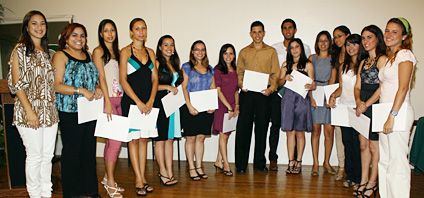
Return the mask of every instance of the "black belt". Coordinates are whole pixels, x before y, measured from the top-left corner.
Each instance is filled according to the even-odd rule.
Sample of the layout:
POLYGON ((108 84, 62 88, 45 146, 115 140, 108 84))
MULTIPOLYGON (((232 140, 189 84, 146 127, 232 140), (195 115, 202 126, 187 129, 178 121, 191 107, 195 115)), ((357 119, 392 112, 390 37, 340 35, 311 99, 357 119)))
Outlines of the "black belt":
POLYGON ((324 83, 328 83, 329 81, 330 80, 324 81, 315 80, 315 82, 324 83))

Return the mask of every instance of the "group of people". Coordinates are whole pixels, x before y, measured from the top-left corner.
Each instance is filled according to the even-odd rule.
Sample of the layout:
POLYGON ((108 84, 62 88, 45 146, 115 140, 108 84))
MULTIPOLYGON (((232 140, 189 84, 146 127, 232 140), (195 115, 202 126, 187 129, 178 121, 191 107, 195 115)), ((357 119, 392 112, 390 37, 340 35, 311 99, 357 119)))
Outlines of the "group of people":
MULTIPOLYGON (((295 38, 296 24, 292 19, 285 19, 280 27, 285 40, 271 46, 264 44, 265 28, 259 20, 252 23, 250 29, 252 43, 241 50, 237 60, 235 47, 228 43, 220 48, 218 64, 214 67, 210 66, 205 43, 199 39, 191 45, 189 61, 181 65, 173 37, 169 35, 162 36, 158 41, 156 53, 145 45, 147 34, 147 24, 142 18, 136 18, 131 21, 129 27, 132 43, 120 50, 118 43, 118 35, 116 25, 112 20, 106 19, 100 22, 98 30, 99 46, 94 49, 92 54, 88 53, 86 27, 77 23, 71 23, 62 30, 58 50, 50 60, 47 35, 48 28, 45 16, 40 11, 30 11, 24 16, 21 37, 11 56, 11 64, 8 80, 11 93, 16 94, 13 123, 18 129, 27 152, 26 167, 27 191, 31 197, 51 197, 52 186, 51 175, 53 153, 58 126, 60 127, 63 146, 61 162, 63 197, 98 197, 96 166, 96 139, 94 132, 96 121, 79 124, 77 99, 82 96, 89 100, 104 98, 104 111, 111 120, 113 115, 128 116, 132 104, 143 114, 149 114, 153 107, 160 108, 156 130, 130 129, 129 155, 135 176, 136 195, 144 196, 155 189, 148 184, 145 172, 148 139, 155 141, 155 154, 159 168, 157 175, 162 185, 169 186, 177 184, 172 168, 174 138, 186 137, 185 150, 188 162, 188 173, 191 180, 198 181, 209 178, 202 168, 205 137, 212 134, 219 135, 218 155, 214 166, 228 176, 234 176, 227 158, 227 143, 231 132, 223 131, 223 119, 238 118, 236 132, 235 164, 238 174, 246 174, 254 122, 255 141, 254 168, 262 172, 268 172, 265 155, 266 139, 270 119, 272 124, 269 138, 270 150, 269 157, 271 170, 278 170, 276 153, 280 130, 286 132, 287 137, 288 163, 287 174, 299 174, 302 170, 302 157, 305 146, 305 131, 312 132, 311 140, 314 163, 311 172, 313 176, 319 175, 318 151, 321 128, 324 127, 325 147, 324 170, 340 181, 346 172, 345 187, 354 187, 353 195, 357 197, 369 197, 376 194, 378 178, 381 197, 409 197, 410 173, 407 157, 409 133, 392 132, 395 117, 403 103, 408 110, 406 131, 411 128, 414 117, 410 102, 409 92, 416 60, 412 52, 412 34, 410 24, 403 18, 393 18, 388 22, 384 33, 375 25, 365 26, 360 35, 351 33, 346 26, 338 26, 333 32, 333 39, 328 31, 322 31, 317 35, 314 56, 300 38, 295 38), (371 118, 371 104, 380 103, 394 103, 382 133, 370 133, 368 140, 350 127, 332 127, 330 110, 340 104, 356 106, 356 115, 364 114, 371 118), (190 93, 216 88, 218 95, 218 109, 199 112, 190 101, 190 93), (243 88, 244 73, 247 70, 269 74, 268 86, 259 93, 243 88), (160 98, 170 93, 177 94, 181 85, 186 104, 167 118, 160 98), (292 81, 294 69, 314 80, 304 87, 309 92, 306 98, 283 86, 288 81, 292 81), (316 87, 336 83, 340 85, 324 106, 318 106, 311 93, 316 87), (329 161, 335 135, 339 163, 337 172, 330 165, 329 161), (337 104, 335 99, 341 97, 337 104)), ((115 182, 114 173, 121 142, 107 138, 104 152, 105 174, 102 183, 110 197, 120 198, 124 189, 115 182)))

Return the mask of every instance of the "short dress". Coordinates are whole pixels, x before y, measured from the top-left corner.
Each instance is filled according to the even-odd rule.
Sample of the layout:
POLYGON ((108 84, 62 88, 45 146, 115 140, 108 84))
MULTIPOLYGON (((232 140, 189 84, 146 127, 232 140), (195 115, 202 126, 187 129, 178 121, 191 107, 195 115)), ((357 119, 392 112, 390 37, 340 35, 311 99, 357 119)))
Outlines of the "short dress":
MULTIPOLYGON (((183 130, 183 136, 209 135, 211 135, 211 129, 214 115, 206 112, 201 112, 194 116, 190 113, 186 105, 180 108, 181 112, 181 122, 183 130)), ((188 75, 189 79, 187 89, 188 93, 198 91, 209 90, 210 87, 213 81, 214 69, 210 66, 208 66, 210 70, 205 74, 200 73, 195 70, 191 70, 190 63, 186 63, 182 65, 182 70, 188 75)))
MULTIPOLYGON (((216 87, 220 87, 221 91, 228 102, 231 106, 234 111, 236 103, 235 98, 235 92, 238 91, 238 80, 236 71, 226 73, 225 75, 220 69, 221 66, 216 66, 214 69, 215 73, 214 78, 215 76, 215 81, 216 87)), ((227 107, 220 101, 222 100, 218 100, 218 107, 219 107, 214 113, 214 118, 213 125, 212 134, 216 135, 223 131, 223 124, 224 114, 229 112, 228 111, 227 107)), ((231 131, 229 132, 225 132, 226 135, 230 135, 231 131)))
MULTIPOLYGON (((323 86, 328 85, 328 83, 331 77, 331 57, 323 58, 319 58, 314 54, 312 58, 312 62, 314 67, 315 73, 315 82, 317 86, 323 86)), ((327 108, 324 103, 324 106, 318 106, 317 108, 311 107, 312 118, 312 122, 315 124, 330 124, 331 122, 331 113, 330 108, 327 108)))
MULTIPOLYGON (((131 50, 131 56, 128 60, 127 67, 127 81, 133 90, 136 95, 143 103, 147 103, 150 98, 151 93, 152 89, 152 80, 151 78, 153 68, 154 70, 154 65, 146 48, 146 52, 148 55, 148 60, 146 64, 142 64, 138 58, 134 56, 132 47, 131 50)), ((147 130, 131 129, 131 127, 129 131, 131 139, 148 138, 158 137, 157 129, 153 130, 147 130)), ((123 117, 128 117, 130 105, 136 105, 136 103, 124 92, 121 103, 122 113, 123 117)))
MULTIPOLYGON (((157 122, 158 136, 153 141, 160 141, 177 138, 181 137, 180 111, 178 110, 172 114, 167 119, 161 99, 168 94, 168 90, 162 90, 157 92, 156 99, 155 97, 154 107, 160 109, 157 122)), ((169 75, 166 70, 158 72, 159 80, 159 85, 170 85, 174 87, 178 86, 182 81, 183 79, 182 75, 181 78, 177 72, 172 73, 172 75, 169 75)))
MULTIPOLYGON (((378 78, 379 70, 377 66, 378 58, 373 65, 369 68, 365 70, 365 65, 367 62, 367 60, 365 60, 360 74, 361 76, 361 82, 360 99, 365 102, 371 97, 380 86, 380 82, 378 78)), ((372 122, 370 119, 370 123, 369 138, 371 140, 377 140, 380 138, 379 137, 378 133, 372 132, 372 122)), ((372 119, 372 106, 370 106, 363 114, 369 118, 372 119)), ((377 101, 373 104, 375 104, 379 103, 379 101, 377 101)))
MULTIPOLYGON (((301 131, 299 132, 306 131, 310 132, 313 130, 311 110, 309 92, 305 99, 304 97, 293 91, 287 88, 284 91, 281 102, 281 130, 285 131, 301 131)), ((306 71, 297 70, 303 74, 308 75, 306 71)), ((291 74, 291 70, 287 70, 287 74, 291 74)))

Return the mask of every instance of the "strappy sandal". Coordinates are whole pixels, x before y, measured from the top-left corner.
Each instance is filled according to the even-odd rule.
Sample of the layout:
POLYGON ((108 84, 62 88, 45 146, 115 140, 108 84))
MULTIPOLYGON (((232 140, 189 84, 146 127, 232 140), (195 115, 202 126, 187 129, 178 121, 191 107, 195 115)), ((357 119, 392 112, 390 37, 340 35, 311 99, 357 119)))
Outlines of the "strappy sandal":
POLYGON ((119 193, 119 192, 118 188, 113 187, 109 186, 106 184, 105 183, 104 187, 107 192, 108 196, 111 198, 123 198, 123 195, 119 193))
POLYGON ((147 195, 146 189, 143 187, 139 188, 141 187, 136 187, 136 195, 139 196, 143 196, 143 197, 147 195), (140 191, 141 193, 142 194, 139 193, 140 191))
POLYGON ((339 168, 336 174, 335 175, 335 180, 338 181, 343 179, 345 170, 344 168, 339 168))
POLYGON ((233 176, 233 172, 230 170, 223 170, 224 175, 229 176, 233 176))
POLYGON ((290 174, 294 173, 292 172, 294 169, 295 163, 291 166, 290 167, 291 162, 296 161, 294 160, 289 160, 288 167, 286 171, 286 174, 290 174))
POLYGON ((208 176, 205 174, 201 174, 196 170, 201 169, 202 169, 202 167, 198 167, 196 168, 195 169, 195 170, 199 177, 203 179, 208 179, 208 176))
MULTIPOLYGON (((118 191, 123 192, 125 191, 125 189, 121 187, 118 186, 117 182, 115 182, 115 188, 119 189, 118 190, 118 191)), ((107 178, 104 177, 102 181, 101 180, 101 184, 105 185, 103 186, 107 185, 107 180, 108 182, 107 178)))
POLYGON ((377 193, 375 192, 378 190, 378 186, 376 181, 374 182, 367 182, 372 184, 375 183, 375 186, 374 186, 370 188, 365 188, 365 190, 363 192, 362 196, 365 198, 370 198, 373 194, 374 196, 374 198, 375 198, 377 193), (365 195, 365 194, 367 191, 371 191, 373 192, 369 195, 365 195))
POLYGON ((175 184, 171 182, 173 181, 169 178, 164 176, 163 176, 159 171, 158 174, 157 174, 159 178, 161 184, 165 186, 171 186, 175 184), (169 180, 165 182, 162 180, 162 178, 167 179, 169 180))
POLYGON ((356 183, 350 180, 346 180, 343 182, 343 186, 346 188, 348 188, 356 185, 356 183))
POLYGON ((148 184, 149 183, 144 183, 143 186, 144 184, 144 189, 145 189, 147 193, 152 193, 153 191, 153 187, 148 184), (149 188, 150 186, 151 190, 149 190, 149 188))
POLYGON ((354 191, 353 196, 359 198, 361 198, 364 192, 364 191, 365 188, 368 183, 369 182, 362 184, 358 185, 358 188, 355 190, 354 191), (364 188, 364 189, 360 190, 363 186, 364 188))
POLYGON ((196 170, 196 168, 192 168, 194 169, 189 169, 188 174, 189 172, 189 177, 194 181, 200 181, 200 179, 201 179, 196 170), (190 175, 190 171, 194 171, 193 170, 195 171, 197 175, 196 176, 192 176, 190 175))
POLYGON ((302 167, 300 163, 303 161, 297 161, 296 159, 296 164, 293 169, 292 172, 294 174, 300 174, 302 171, 302 167), (297 165, 300 164, 300 166, 297 165))
POLYGON ((178 183, 178 181, 173 177, 175 176, 171 176, 170 178, 172 182, 175 182, 173 183, 174 185, 178 183))

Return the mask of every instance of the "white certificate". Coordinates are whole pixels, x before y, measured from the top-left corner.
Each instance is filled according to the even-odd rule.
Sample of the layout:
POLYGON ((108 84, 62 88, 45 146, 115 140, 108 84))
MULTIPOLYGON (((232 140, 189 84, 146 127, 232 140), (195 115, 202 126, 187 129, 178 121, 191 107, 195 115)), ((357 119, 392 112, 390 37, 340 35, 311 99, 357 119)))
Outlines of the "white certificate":
POLYGON ((164 109, 166 116, 167 117, 168 117, 174 113, 176 111, 182 106, 185 104, 185 100, 184 95, 182 88, 182 86, 178 86, 177 88, 178 92, 175 96, 172 91, 169 93, 161 99, 164 109))
POLYGON ((121 116, 116 115, 112 115, 112 120, 107 121, 107 114, 98 114, 97 122, 95 131, 94 136, 99 137, 101 137, 111 139, 123 142, 128 142, 129 138, 128 139, 129 131, 129 125, 130 121, 129 118, 121 116))
POLYGON ((223 122, 223 127, 222 131, 223 133, 235 131, 236 129, 237 122, 238 118, 238 114, 234 119, 234 117, 229 120, 228 121, 229 113, 225 113, 224 115, 223 122))
POLYGON ((355 110, 351 108, 346 109, 348 110, 349 122, 350 126, 360 133, 363 136, 367 139, 369 139, 370 123, 370 118, 369 118, 363 114, 359 114, 361 115, 358 117, 356 115, 356 110, 355 110))
POLYGON ((338 104, 337 104, 336 108, 331 109, 331 125, 338 126, 350 127, 349 123, 348 108, 353 108, 355 107, 346 105, 338 104))
POLYGON ((129 128, 133 129, 148 130, 155 130, 156 128, 157 119, 159 111, 159 109, 157 108, 152 108, 151 112, 148 114, 142 114, 136 105, 131 105, 130 108, 128 116, 129 120, 130 118, 130 123, 129 128))
POLYGON ((291 74, 293 76, 292 81, 286 81, 284 87, 288 88, 295 92, 299 94, 304 98, 305 98, 308 92, 309 91, 305 89, 305 85, 307 84, 311 84, 313 82, 312 79, 305 75, 295 70, 293 70, 291 74))
POLYGON ((262 73, 249 70, 245 70, 243 80, 243 89, 247 89, 247 90, 256 92, 260 92, 265 89, 267 89, 267 87, 269 79, 269 74, 262 73))
POLYGON ((193 107, 199 112, 203 112, 209 110, 213 110, 218 109, 218 96, 217 89, 211 89, 209 90, 200 91, 194 92, 190 92, 190 101, 193 107))
POLYGON ((333 84, 324 86, 325 97, 328 104, 330 97, 330 96, 338 87, 339 89, 339 84, 337 83, 338 84, 333 84))
MULTIPOLYGON (((383 127, 390 113, 392 106, 393 108, 393 103, 381 103, 379 104, 373 104, 372 107, 372 132, 381 132, 383 131, 383 127)), ((401 132, 405 131, 406 123, 407 109, 407 105, 402 105, 397 115, 394 120, 393 132, 401 132)))
POLYGON ((103 113, 104 103, 104 102, 103 98, 99 99, 94 99, 91 101, 84 97, 80 97, 77 99, 78 115, 78 124, 79 124, 95 120, 97 120, 98 116, 99 113, 103 113))
POLYGON ((315 91, 314 89, 312 92, 313 99, 315 100, 317 106, 322 106, 326 105, 324 103, 324 86, 317 86, 315 91))

